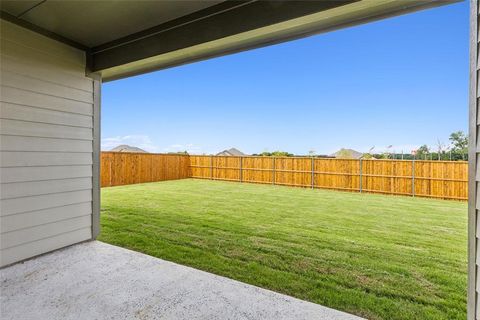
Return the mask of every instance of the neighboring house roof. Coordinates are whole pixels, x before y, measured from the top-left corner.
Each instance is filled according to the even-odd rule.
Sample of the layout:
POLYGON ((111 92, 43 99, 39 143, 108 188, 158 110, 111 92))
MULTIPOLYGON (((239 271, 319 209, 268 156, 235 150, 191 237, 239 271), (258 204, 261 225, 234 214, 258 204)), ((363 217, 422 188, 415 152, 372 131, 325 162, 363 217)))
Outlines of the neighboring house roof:
POLYGON ((347 149, 343 148, 338 151, 330 155, 336 158, 355 159, 360 159, 363 155, 363 153, 357 151, 352 149, 347 149))
POLYGON ((231 148, 227 150, 225 150, 216 154, 218 156, 243 156, 247 155, 235 148, 231 148))
POLYGON ((131 152, 144 153, 148 153, 148 152, 140 148, 132 146, 126 145, 120 145, 112 149, 111 150, 111 151, 118 152, 131 152))

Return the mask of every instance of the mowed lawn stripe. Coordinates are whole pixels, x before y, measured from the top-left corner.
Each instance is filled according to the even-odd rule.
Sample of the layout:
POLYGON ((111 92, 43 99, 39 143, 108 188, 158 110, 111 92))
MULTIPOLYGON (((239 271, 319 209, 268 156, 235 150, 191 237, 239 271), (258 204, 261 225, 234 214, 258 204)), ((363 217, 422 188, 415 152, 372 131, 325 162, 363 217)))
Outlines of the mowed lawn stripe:
POLYGON ((190 179, 185 179, 102 189, 102 228, 99 240, 266 288, 372 319, 466 319, 467 205, 463 202, 298 188, 190 179))

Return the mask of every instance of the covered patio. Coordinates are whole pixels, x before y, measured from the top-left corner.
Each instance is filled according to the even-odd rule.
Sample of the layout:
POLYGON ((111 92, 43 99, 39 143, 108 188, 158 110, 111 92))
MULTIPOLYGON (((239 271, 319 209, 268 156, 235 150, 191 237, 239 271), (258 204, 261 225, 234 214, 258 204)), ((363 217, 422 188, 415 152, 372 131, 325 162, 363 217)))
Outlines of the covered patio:
MULTIPOLYGON (((1 319, 353 319, 357 317, 232 280, 96 241, 100 231, 100 147, 101 83, 304 37, 455 2, 450 0, 237 1, 15 1, 1 0, 1 122, 0 241, 1 319)), ((472 29, 469 180, 469 286, 468 319, 480 319, 477 289, 477 203, 478 157, 477 134, 478 130, 477 47, 478 2, 472 0, 471 21, 472 29)))

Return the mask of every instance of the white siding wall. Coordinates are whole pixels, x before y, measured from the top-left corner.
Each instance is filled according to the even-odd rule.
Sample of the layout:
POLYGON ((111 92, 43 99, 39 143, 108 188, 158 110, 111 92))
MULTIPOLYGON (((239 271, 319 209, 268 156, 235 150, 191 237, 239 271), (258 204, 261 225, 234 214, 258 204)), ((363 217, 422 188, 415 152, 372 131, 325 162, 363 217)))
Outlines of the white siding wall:
POLYGON ((93 122, 94 84, 93 80, 85 76, 85 56, 84 52, 0 19, 1 77, 0 108, 0 234, 0 266, 5 265, 78 242, 92 238, 92 196, 93 122))
POLYGON ((478 24, 480 11, 477 0, 471 0, 470 27, 470 95, 469 118, 469 213, 468 232, 469 238, 468 247, 468 293, 467 316, 468 320, 480 319, 480 301, 479 299, 480 283, 477 276, 480 271, 480 252, 478 247, 480 232, 479 216, 480 204, 480 126, 479 102, 480 96, 480 91, 478 87, 479 67, 479 52, 478 37, 479 31, 478 24))

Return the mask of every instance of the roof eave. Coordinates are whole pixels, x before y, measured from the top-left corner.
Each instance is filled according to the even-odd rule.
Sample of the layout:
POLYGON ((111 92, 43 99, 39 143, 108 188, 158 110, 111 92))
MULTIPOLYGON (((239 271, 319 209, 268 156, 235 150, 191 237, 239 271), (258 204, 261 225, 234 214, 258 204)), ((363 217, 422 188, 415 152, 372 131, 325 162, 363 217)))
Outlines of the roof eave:
POLYGON ((196 45, 138 60, 109 68, 99 70, 104 81, 111 81, 152 71, 164 69, 216 57, 279 43, 308 36, 327 32, 420 10, 458 2, 461 0, 423 0, 419 1, 405 0, 363 0, 357 2, 282 22, 196 45))

